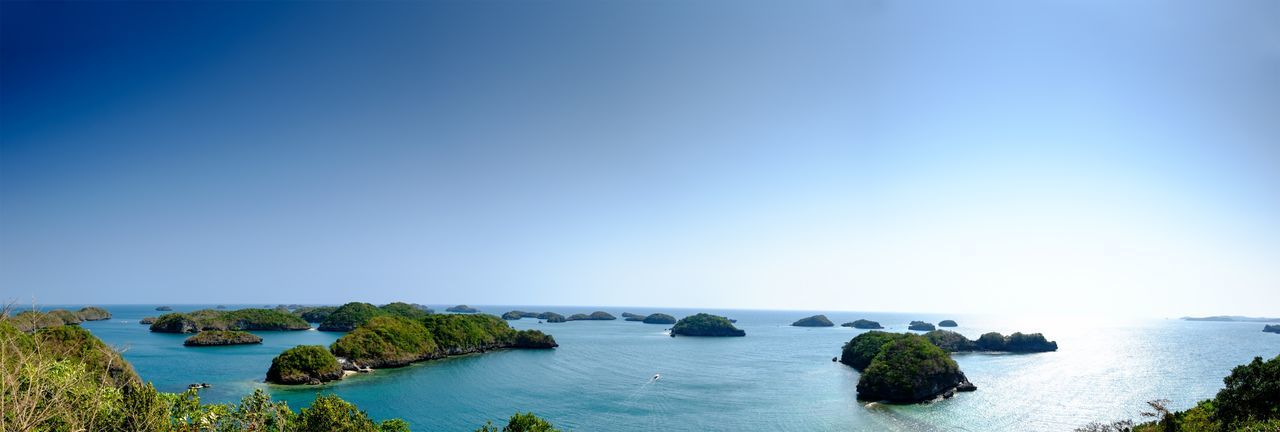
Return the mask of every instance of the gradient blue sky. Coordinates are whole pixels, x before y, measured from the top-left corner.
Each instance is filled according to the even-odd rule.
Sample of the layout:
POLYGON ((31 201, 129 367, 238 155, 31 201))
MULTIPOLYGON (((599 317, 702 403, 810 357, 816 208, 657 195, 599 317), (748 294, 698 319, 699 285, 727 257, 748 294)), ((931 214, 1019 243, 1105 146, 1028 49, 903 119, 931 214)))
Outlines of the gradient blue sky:
POLYGON ((0 17, 0 298, 53 303, 295 303, 405 300, 424 303, 621 305, 956 312, 1121 312, 1153 315, 1224 314, 1280 315, 1280 4, 1276 1, 593 1, 290 2, 2 2, 0 17))

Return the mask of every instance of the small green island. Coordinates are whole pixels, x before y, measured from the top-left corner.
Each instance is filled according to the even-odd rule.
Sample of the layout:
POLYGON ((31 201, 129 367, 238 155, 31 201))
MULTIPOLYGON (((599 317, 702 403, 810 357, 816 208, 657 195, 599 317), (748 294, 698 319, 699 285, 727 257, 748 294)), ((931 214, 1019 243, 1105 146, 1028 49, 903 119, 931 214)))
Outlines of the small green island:
POLYGON ((956 327, 959 325, 953 320, 942 320, 936 325, 939 327, 956 327))
POLYGON ((841 324, 841 326, 846 327, 851 327, 857 329, 881 329, 885 328, 878 322, 864 319, 859 319, 854 321, 841 324))
POLYGON ((538 315, 537 318, 544 321, 548 323, 562 323, 567 321, 565 317, 557 313, 551 312, 545 312, 538 315))
POLYGON ((912 321, 908 327, 909 330, 918 331, 932 331, 936 329, 936 328, 933 324, 921 321, 912 321))
POLYGON ((1280 334, 1280 325, 1265 325, 1263 331, 1264 332, 1268 332, 1280 334))
POLYGON ((815 315, 809 317, 803 318, 792 323, 791 326, 802 327, 833 327, 834 323, 828 319, 825 315, 815 315))
POLYGON ((156 317, 145 317, 139 320, 139 324, 145 325, 149 325, 154 323, 156 319, 156 317))
POLYGON ((228 330, 210 330, 200 332, 187 338, 184 342, 184 346, 193 346, 197 347, 212 346, 238 345, 251 344, 260 344, 264 340, 260 337, 244 331, 228 330))
POLYGON ((300 318, 292 314, 271 309, 243 309, 231 311, 222 311, 210 309, 206 309, 187 313, 169 313, 156 318, 150 327, 150 331, 160 333, 194 333, 210 330, 247 330, 270 331, 293 331, 310 329, 310 325, 300 318))
POLYGON ((859 399, 881 401, 893 403, 912 403, 932 400, 938 397, 948 398, 959 392, 976 390, 946 351, 934 345, 925 337, 913 334, 872 331, 857 336, 844 345, 840 359, 841 363, 848 365, 862 372, 856 387, 859 399))
POLYGON ((628 312, 623 312, 621 315, 625 321, 643 321, 646 315, 637 314, 628 312))
POLYGON ((505 320, 519 320, 523 318, 536 318, 540 315, 535 312, 527 312, 518 310, 515 310, 504 313, 501 317, 505 320))
POLYGON ((604 311, 596 311, 589 314, 574 314, 568 317, 566 321, 580 321, 603 320, 616 320, 616 317, 604 311))
POLYGON ((322 346, 316 345, 305 345, 288 349, 273 359, 266 378, 268 382, 279 384, 316 384, 341 379, 343 375, 343 370, 336 357, 322 346))
POLYGON ((644 317, 641 321, 646 324, 675 324, 678 320, 673 316, 668 314, 660 313, 654 313, 644 317))
POLYGON ((723 337, 741 337, 746 335, 745 331, 736 328, 730 320, 724 317, 705 313, 699 313, 681 319, 671 328, 671 337, 678 336, 723 337))
POLYGON ((446 308, 446 312, 459 313, 478 313, 479 311, 478 309, 471 307, 467 305, 458 305, 452 307, 446 308))
POLYGON ((159 306, 153 309, 156 311, 173 311, 172 307, 168 306, 159 306))
POLYGON ((485 314, 425 314, 412 318, 395 314, 386 314, 373 317, 337 340, 322 354, 309 347, 297 347, 283 353, 274 360, 267 377, 269 382, 281 384, 315 384, 342 378, 341 370, 356 371, 372 369, 401 367, 417 362, 500 349, 550 349, 558 346, 553 337, 537 330, 514 330, 501 317, 485 314), (301 348, 305 348, 305 353, 293 352, 301 348), (333 366, 339 370, 337 374, 332 373, 333 366))

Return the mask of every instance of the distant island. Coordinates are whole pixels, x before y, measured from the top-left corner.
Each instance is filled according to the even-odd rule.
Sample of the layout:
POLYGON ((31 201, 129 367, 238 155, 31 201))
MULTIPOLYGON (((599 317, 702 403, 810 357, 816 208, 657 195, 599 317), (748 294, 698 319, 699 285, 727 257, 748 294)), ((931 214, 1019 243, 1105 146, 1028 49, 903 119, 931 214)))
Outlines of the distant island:
POLYGON ((561 323, 566 322, 566 318, 558 313, 550 312, 545 312, 538 315, 538 319, 546 321, 548 323, 561 323))
POLYGON ((791 326, 804 327, 833 327, 834 323, 828 319, 825 315, 815 315, 809 317, 803 318, 792 323, 791 326))
POLYGON ((674 316, 662 313, 654 313, 644 317, 641 321, 646 324, 675 324, 677 321, 674 316))
POLYGON ((27 310, 20 312, 8 318, 20 331, 31 332, 41 329, 66 325, 77 325, 85 321, 97 321, 109 319, 112 315, 107 310, 96 307, 85 307, 73 312, 63 309, 54 309, 47 312, 32 310, 27 310))
POLYGON ((326 350, 321 347, 295 347, 277 356, 267 374, 268 381, 279 384, 314 384, 341 379, 343 370, 358 370, 369 368, 401 367, 415 362, 506 348, 549 349, 559 346, 553 337, 537 330, 514 330, 500 317, 484 314, 429 314, 414 318, 389 314, 375 317, 338 339, 326 350))
POLYGON ((1237 316, 1210 316, 1208 317, 1182 317, 1181 320, 1192 321, 1228 322, 1255 322, 1276 323, 1280 323, 1280 318, 1253 317, 1237 316))
POLYGON ((861 371, 856 388, 859 399, 882 401, 893 403, 915 403, 934 399, 940 396, 946 398, 952 397, 956 392, 973 391, 977 388, 971 383, 946 351, 933 344, 925 337, 913 334, 870 331, 857 336, 843 346, 840 362, 861 371))
POLYGON ((156 311, 172 311, 172 308, 169 306, 160 306, 153 309, 156 311))
POLYGON ((568 321, 591 320, 616 320, 616 317, 604 311, 596 311, 589 314, 582 314, 582 313, 570 315, 567 319, 568 321))
POLYGON ((271 309, 243 309, 232 311, 224 311, 208 309, 187 313, 169 313, 156 318, 149 331, 161 333, 195 333, 208 330, 261 330, 266 331, 305 330, 310 329, 310 325, 295 315, 271 309))
POLYGON ((991 332, 981 335, 977 341, 970 340, 958 333, 945 330, 934 330, 922 335, 933 344, 949 352, 966 352, 977 351, 1023 353, 1049 352, 1058 350, 1057 342, 1049 341, 1040 333, 1026 334, 1016 332, 1008 336, 1004 336, 996 332, 991 332))
POLYGON ((738 337, 745 336, 745 331, 737 328, 725 317, 703 313, 699 313, 679 320, 671 329, 671 335, 694 336, 719 337, 738 337))
POLYGON ((933 324, 921 321, 912 321, 908 327, 909 330, 918 331, 932 331, 936 329, 933 324))
POLYGON ((956 327, 959 325, 953 320, 942 320, 936 325, 939 327, 956 327))
POLYGON ((478 313, 479 310, 466 305, 459 305, 451 307, 446 309, 447 312, 460 313, 478 313))
POLYGON ((1265 325, 1263 331, 1263 332, 1267 332, 1276 333, 1280 334, 1280 325, 1265 325))
POLYGON ((637 314, 628 312, 624 312, 620 315, 627 321, 643 321, 646 317, 646 315, 637 314))
POLYGON ((528 312, 515 310, 504 313, 501 317, 505 320, 518 320, 522 318, 537 318, 539 314, 534 312, 528 312))
POLYGON ((850 327, 858 329, 881 329, 885 328, 878 322, 864 319, 859 319, 852 322, 848 322, 840 325, 846 327, 850 327))
POLYGON ((244 331, 226 330, 211 330, 209 331, 203 331, 187 338, 184 342, 184 346, 216 346, 250 344, 260 344, 264 340, 260 337, 244 331))
POLYGON ((139 324, 149 325, 153 323, 156 319, 156 317, 145 317, 139 320, 139 324))
POLYGON ((331 314, 338 309, 338 307, 332 306, 319 306, 317 307, 303 307, 292 310, 293 314, 298 316, 308 323, 321 323, 331 314))

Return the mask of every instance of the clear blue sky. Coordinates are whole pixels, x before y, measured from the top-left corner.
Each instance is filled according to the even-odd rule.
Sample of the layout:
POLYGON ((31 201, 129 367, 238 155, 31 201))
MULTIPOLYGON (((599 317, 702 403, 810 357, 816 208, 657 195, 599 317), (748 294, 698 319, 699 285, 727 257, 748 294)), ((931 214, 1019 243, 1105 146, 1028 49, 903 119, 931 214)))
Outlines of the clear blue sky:
POLYGON ((404 300, 425 303, 625 305, 959 312, 1054 311, 1280 315, 1280 2, 1271 1, 664 1, 304 2, 3 2, 0 9, 0 298, 51 303, 293 303, 404 300))

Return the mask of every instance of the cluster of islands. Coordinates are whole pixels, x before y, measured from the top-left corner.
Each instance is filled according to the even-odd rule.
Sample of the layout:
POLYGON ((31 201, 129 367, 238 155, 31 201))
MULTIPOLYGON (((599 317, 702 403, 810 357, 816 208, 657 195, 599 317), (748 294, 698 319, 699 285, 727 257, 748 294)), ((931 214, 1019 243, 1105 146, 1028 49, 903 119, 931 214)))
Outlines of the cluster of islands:
MULTIPOLYGON (((379 306, 362 302, 352 302, 338 306, 281 305, 274 307, 228 310, 224 307, 177 313, 165 305, 155 309, 166 314, 139 320, 155 333, 192 333, 183 344, 192 347, 258 344, 264 339, 248 331, 296 331, 312 329, 347 333, 328 346, 299 346, 285 350, 273 359, 265 374, 268 382, 285 385, 318 384, 341 379, 349 374, 403 366, 424 361, 502 349, 553 349, 559 345, 552 336, 537 330, 515 330, 506 321, 534 319, 547 323, 617 320, 615 316, 603 310, 566 316, 553 312, 508 311, 498 316, 483 313, 467 304, 450 307, 441 315, 425 305, 397 302, 379 306)), ((954 331, 938 329, 959 326, 955 319, 936 322, 912 321, 905 326, 911 333, 887 333, 879 322, 859 318, 840 326, 866 330, 843 345, 840 356, 832 359, 860 371, 856 386, 859 399, 897 403, 912 403, 953 397, 955 393, 976 390, 952 358, 951 353, 976 352, 1035 353, 1057 351, 1058 345, 1039 334, 987 332, 972 340, 954 331)), ((745 337, 747 332, 736 327, 734 319, 702 312, 679 319, 664 313, 637 314, 624 311, 623 320, 649 324, 670 325, 670 336, 715 337, 745 337)), ((110 319, 110 312, 96 306, 76 310, 24 311, 6 319, 21 331, 31 332, 44 328, 77 324, 83 321, 110 319)), ((835 323, 823 314, 796 319, 792 327, 835 327, 835 323)), ((1183 319, 1198 321, 1268 321, 1262 318, 1212 317, 1183 319)), ((1266 325, 1263 331, 1280 333, 1280 325, 1266 325)))

